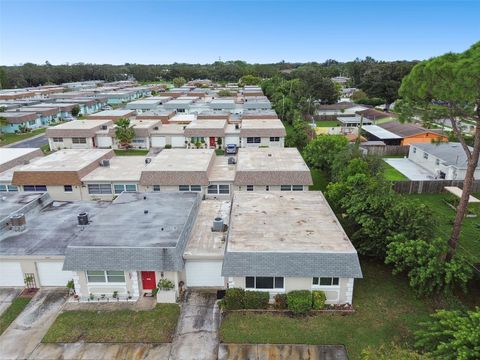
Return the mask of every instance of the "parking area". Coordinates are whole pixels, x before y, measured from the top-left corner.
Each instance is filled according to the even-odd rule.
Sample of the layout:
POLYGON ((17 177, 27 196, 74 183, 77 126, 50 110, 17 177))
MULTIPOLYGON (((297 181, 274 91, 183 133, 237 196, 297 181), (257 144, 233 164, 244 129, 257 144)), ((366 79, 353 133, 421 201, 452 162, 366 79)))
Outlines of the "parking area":
POLYGON ((434 179, 433 174, 416 164, 407 158, 385 158, 384 161, 390 165, 403 174, 411 180, 430 180, 434 179))

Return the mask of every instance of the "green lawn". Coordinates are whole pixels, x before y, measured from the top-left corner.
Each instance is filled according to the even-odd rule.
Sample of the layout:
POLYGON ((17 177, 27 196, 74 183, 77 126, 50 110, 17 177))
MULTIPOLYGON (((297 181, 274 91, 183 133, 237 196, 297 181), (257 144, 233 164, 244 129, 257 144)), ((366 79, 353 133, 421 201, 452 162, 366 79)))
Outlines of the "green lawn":
POLYGON ((385 175, 385 179, 391 181, 395 181, 408 180, 408 178, 396 169, 386 162, 384 162, 384 166, 385 170, 384 175, 385 175))
POLYGON ((327 176, 323 171, 316 169, 310 169, 310 170, 314 185, 310 186, 309 185, 309 190, 324 191, 325 191, 327 186, 329 182, 327 176))
POLYGON ((119 149, 115 149, 114 151, 117 156, 143 156, 148 154, 149 150, 135 149, 123 150, 119 149))
POLYGON ((8 327, 24 309, 27 306, 31 299, 30 297, 16 297, 12 302, 12 303, 5 311, 0 317, 0 336, 8 327))
POLYGON ((338 121, 317 121, 316 123, 317 127, 335 127, 339 126, 339 125, 338 121))
MULTIPOLYGON (((437 221, 437 226, 432 231, 432 235, 439 236, 447 240, 450 236, 455 215, 455 211, 445 204, 443 200, 447 198, 448 194, 444 193, 442 194, 426 194, 404 195, 413 199, 417 199, 423 203, 429 205, 435 216, 437 221)), ((480 217, 475 218, 465 218, 462 227, 461 237, 459 243, 460 247, 458 252, 471 257, 474 262, 480 262, 480 217)), ((474 194, 475 197, 480 198, 480 193, 474 194)), ((480 207, 477 203, 476 206, 480 207)))
POLYGON ((271 343, 334 344, 345 344, 350 359, 360 359, 360 352, 367 346, 375 347, 393 342, 401 344, 411 344, 413 330, 417 327, 419 322, 426 320, 431 308, 425 303, 415 297, 406 280, 402 277, 394 277, 387 266, 363 260, 362 265, 364 279, 355 281, 354 300, 355 313, 351 315, 325 314, 303 317, 295 317, 263 313, 228 313, 221 325, 220 334, 222 342, 243 343, 271 343))
POLYGON ((40 134, 44 133, 46 129, 44 128, 39 128, 41 129, 36 129, 26 133, 14 134, 6 133, 2 134, 2 136, 0 142, 0 146, 2 146, 17 142, 23 140, 27 139, 40 134))
POLYGON ((64 343, 79 342, 79 341, 99 343, 106 342, 113 342, 124 343, 129 342, 152 343, 158 343, 171 342, 175 329, 180 311, 178 304, 158 304, 154 310, 143 311, 125 310, 103 311, 66 311, 60 314, 52 325, 41 342, 48 343, 52 343, 59 342, 64 343))

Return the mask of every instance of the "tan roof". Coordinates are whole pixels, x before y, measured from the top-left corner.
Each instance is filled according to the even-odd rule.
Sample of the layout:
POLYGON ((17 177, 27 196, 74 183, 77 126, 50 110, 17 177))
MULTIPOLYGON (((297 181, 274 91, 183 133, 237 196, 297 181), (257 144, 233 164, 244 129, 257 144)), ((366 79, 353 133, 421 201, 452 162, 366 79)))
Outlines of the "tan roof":
POLYGON ((110 159, 110 165, 106 166, 98 167, 81 179, 84 182, 104 182, 117 181, 138 182, 140 179, 142 170, 146 168, 145 156, 115 156, 110 159))
POLYGON ((234 184, 239 185, 312 185, 313 183, 309 168, 296 148, 239 148, 238 154, 234 184))
POLYGON ((235 178, 235 164, 228 164, 228 156, 216 156, 213 166, 209 175, 209 182, 233 182, 235 178))
POLYGON ((355 252, 354 248, 321 192, 317 191, 288 193, 283 192, 254 193, 241 191, 234 194, 228 238, 228 251, 269 252, 355 252))
POLYGON ((46 137, 93 137, 97 131, 101 129, 103 125, 109 127, 113 126, 113 121, 109 120, 74 120, 46 129, 46 137))
POLYGON ((43 156, 43 152, 38 148, 0 148, 0 172, 6 171, 6 170, 18 165, 22 165, 34 158, 43 156))
POLYGON ((152 130, 151 134, 154 135, 183 135, 184 133, 184 125, 170 124, 164 124, 161 126, 159 126, 158 130, 152 130))
POLYGON ((151 163, 142 172, 140 184, 145 185, 208 185, 208 176, 213 165, 215 157, 215 153, 213 149, 165 149, 152 159, 151 163))
POLYGON ((185 136, 190 137, 224 137, 225 133, 225 129, 227 125, 227 120, 201 120, 199 121, 195 121, 186 126, 185 131, 185 136))
POLYGON ((287 134, 284 125, 280 120, 277 119, 253 120, 242 121, 240 132, 240 137, 268 137, 272 136, 283 137, 287 134))

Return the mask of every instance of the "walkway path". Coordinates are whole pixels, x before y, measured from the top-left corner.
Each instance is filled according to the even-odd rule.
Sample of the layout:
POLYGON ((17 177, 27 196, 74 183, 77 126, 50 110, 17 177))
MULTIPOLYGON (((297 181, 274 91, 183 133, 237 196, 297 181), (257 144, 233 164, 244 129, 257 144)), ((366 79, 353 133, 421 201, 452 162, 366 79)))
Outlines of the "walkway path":
POLYGON ((185 302, 182 305, 180 317, 177 325, 177 329, 173 341, 169 359, 172 360, 212 360, 217 359, 218 349, 219 344, 218 337, 218 331, 220 319, 220 312, 216 300, 216 292, 206 292, 188 291, 185 302))

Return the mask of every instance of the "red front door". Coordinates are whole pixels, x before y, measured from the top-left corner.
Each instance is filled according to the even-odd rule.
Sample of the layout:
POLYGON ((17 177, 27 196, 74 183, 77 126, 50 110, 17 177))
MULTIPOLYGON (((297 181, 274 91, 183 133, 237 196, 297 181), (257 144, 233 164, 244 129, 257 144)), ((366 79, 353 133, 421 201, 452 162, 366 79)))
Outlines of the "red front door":
POLYGON ((145 290, 151 290, 155 288, 156 288, 156 283, 155 272, 153 271, 142 271, 141 273, 143 288, 145 290))
POLYGON ((215 137, 210 137, 210 147, 215 147, 216 145, 215 141, 215 137))

